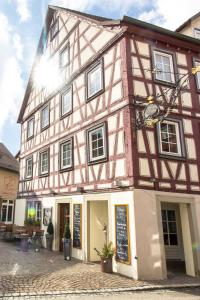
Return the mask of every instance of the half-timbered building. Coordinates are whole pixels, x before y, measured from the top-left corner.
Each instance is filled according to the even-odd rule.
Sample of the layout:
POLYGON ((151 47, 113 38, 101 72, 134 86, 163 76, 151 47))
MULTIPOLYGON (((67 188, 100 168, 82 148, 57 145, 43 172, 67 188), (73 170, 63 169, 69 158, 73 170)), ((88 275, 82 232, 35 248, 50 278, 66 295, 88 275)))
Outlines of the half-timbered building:
POLYGON ((156 97, 162 109, 168 102, 169 93, 177 90, 177 80, 184 74, 190 74, 200 59, 200 43, 198 39, 164 29, 126 16, 121 20, 112 20, 49 5, 45 23, 40 39, 36 58, 32 70, 18 120, 21 126, 20 175, 19 197, 16 204, 15 223, 22 226, 30 211, 35 213, 34 217, 41 222, 43 229, 47 226, 46 218, 51 216, 55 228, 54 241, 54 250, 62 250, 62 239, 65 222, 69 222, 73 240, 72 254, 75 258, 91 261, 98 261, 94 248, 101 248, 106 241, 112 241, 116 250, 116 256, 114 260, 114 271, 138 279, 163 279, 167 277, 167 260, 185 261, 186 273, 195 277, 200 269, 200 256, 198 251, 200 244, 200 223, 199 219, 200 207, 200 144, 199 140, 200 126, 200 97, 199 93, 200 81, 199 73, 189 77, 181 92, 177 94, 176 103, 168 109, 168 114, 153 127, 138 126, 139 111, 150 97, 156 97))

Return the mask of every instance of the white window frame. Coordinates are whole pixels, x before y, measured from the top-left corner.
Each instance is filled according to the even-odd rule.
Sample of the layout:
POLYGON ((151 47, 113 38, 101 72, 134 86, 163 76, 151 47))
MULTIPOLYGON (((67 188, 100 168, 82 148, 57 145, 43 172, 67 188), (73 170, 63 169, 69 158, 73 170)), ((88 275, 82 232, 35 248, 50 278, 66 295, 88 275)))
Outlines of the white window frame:
POLYGON ((60 170, 65 170, 71 168, 72 168, 73 164, 73 142, 72 138, 60 144, 60 170), (65 145, 69 145, 68 144, 70 145, 70 164, 66 165, 63 164, 63 149, 65 145))
POLYGON ((32 178, 33 170, 33 157, 30 157, 26 159, 26 178, 32 178), (28 164, 31 160, 31 173, 29 176, 28 170, 28 166, 29 168, 28 164))
POLYGON ((60 67, 63 68, 69 65, 70 61, 70 48, 69 43, 60 53, 60 67), (63 63, 63 56, 66 52, 67 58, 68 56, 68 61, 65 63, 63 63))
POLYGON ((174 67, 173 58, 173 54, 167 53, 162 51, 156 50, 153 51, 154 64, 155 70, 156 68, 156 54, 160 55, 161 56, 169 58, 170 65, 170 69, 171 81, 167 80, 166 78, 162 79, 159 78, 159 73, 161 72, 156 72, 156 69, 155 72, 155 79, 159 81, 170 83, 175 83, 175 76, 174 67))
POLYGON ((172 156, 182 157, 183 153, 182 152, 181 142, 180 131, 180 126, 179 122, 169 120, 165 120, 161 123, 160 121, 159 124, 159 146, 160 154, 162 154, 172 156), (161 125, 162 123, 175 125, 176 136, 177 144, 177 148, 178 152, 177 153, 164 151, 162 148, 162 142, 161 125))
POLYGON ((2 220, 3 212, 3 207, 6 207, 6 221, 2 221, 3 222, 6 224, 11 224, 13 223, 14 207, 14 201, 12 200, 3 200, 1 210, 1 220, 2 220), (12 207, 12 214, 11 221, 8 221, 8 208, 11 207, 12 207))
POLYGON ((103 77, 103 63, 102 61, 100 62, 90 69, 87 73, 87 99, 89 99, 93 97, 102 91, 104 86, 103 81, 104 80, 103 77), (91 78, 92 74, 94 74, 99 68, 100 82, 100 88, 91 93, 91 78))
POLYGON ((198 39, 200 39, 200 28, 194 28, 194 37, 198 39))
POLYGON ((50 109, 49 104, 47 105, 46 106, 42 108, 41 113, 41 130, 43 130, 47 128, 49 126, 50 122, 50 109), (45 123, 44 125, 44 111, 47 110, 48 110, 48 123, 45 123))
POLYGON ((88 150, 89 152, 89 163, 95 162, 101 160, 103 160, 107 158, 107 146, 106 135, 105 124, 103 124, 99 126, 89 130, 88 133, 88 145, 86 145, 90 148, 88 150), (100 130, 102 131, 103 143, 103 155, 101 155, 97 157, 93 157, 92 154, 93 151, 92 146, 92 138, 91 140, 92 134, 100 130))
POLYGON ((41 176, 43 175, 47 175, 49 172, 49 151, 47 148, 47 150, 40 152, 39 167, 40 165, 40 172, 39 172, 41 176), (47 154, 47 164, 44 166, 47 166, 47 170, 43 171, 42 172, 42 167, 43 155, 46 154, 47 154))
MULTIPOLYGON (((195 74, 196 78, 197 89, 200 90, 200 72, 197 72, 196 76, 195 74)), ((194 59, 194 63, 195 67, 200 66, 200 60, 196 59, 194 59)))
POLYGON ((61 105, 60 109, 61 117, 65 116, 72 112, 73 104, 73 96, 72 87, 69 88, 65 90, 61 93, 61 101, 60 105, 61 105), (66 94, 70 94, 70 106, 67 111, 64 112, 63 109, 64 98, 66 94))
POLYGON ((30 118, 27 122, 27 139, 29 139, 33 137, 34 135, 34 117, 30 118), (32 128, 32 132, 30 134, 30 128, 32 128), (32 122, 32 127, 30 127, 30 125, 32 122))

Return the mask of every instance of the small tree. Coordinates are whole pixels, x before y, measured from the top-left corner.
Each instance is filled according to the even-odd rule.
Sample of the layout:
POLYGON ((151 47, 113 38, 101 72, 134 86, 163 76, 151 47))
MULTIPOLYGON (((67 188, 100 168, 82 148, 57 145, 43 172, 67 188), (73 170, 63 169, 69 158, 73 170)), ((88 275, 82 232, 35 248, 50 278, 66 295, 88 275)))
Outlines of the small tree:
POLYGON ((50 221, 47 228, 47 232, 49 235, 53 235, 54 231, 54 228, 52 222, 50 221))
POLYGON ((71 239, 71 234, 69 225, 68 222, 65 226, 64 235, 62 236, 66 239, 71 239))

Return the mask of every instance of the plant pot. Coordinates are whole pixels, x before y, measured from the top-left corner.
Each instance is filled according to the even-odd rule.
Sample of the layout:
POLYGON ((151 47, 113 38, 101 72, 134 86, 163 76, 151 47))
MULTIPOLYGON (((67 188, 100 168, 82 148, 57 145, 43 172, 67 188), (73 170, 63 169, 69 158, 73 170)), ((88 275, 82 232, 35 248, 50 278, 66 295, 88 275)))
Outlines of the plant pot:
POLYGON ((64 259, 68 261, 71 260, 71 239, 64 239, 63 243, 63 247, 64 259))
POLYGON ((52 251, 53 237, 54 236, 50 234, 46 234, 46 246, 47 250, 52 251))
POLYGON ((110 258, 101 258, 101 271, 107 273, 112 273, 112 257, 110 258))

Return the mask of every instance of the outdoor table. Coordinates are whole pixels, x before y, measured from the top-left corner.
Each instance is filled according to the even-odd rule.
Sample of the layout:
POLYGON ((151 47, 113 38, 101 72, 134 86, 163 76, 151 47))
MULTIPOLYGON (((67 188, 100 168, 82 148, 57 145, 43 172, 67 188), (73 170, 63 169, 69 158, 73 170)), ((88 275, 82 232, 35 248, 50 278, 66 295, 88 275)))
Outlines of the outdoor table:
POLYGON ((21 239, 20 243, 20 247, 22 251, 27 252, 29 247, 28 241, 29 237, 29 235, 27 234, 21 234, 20 237, 20 241, 21 239))

